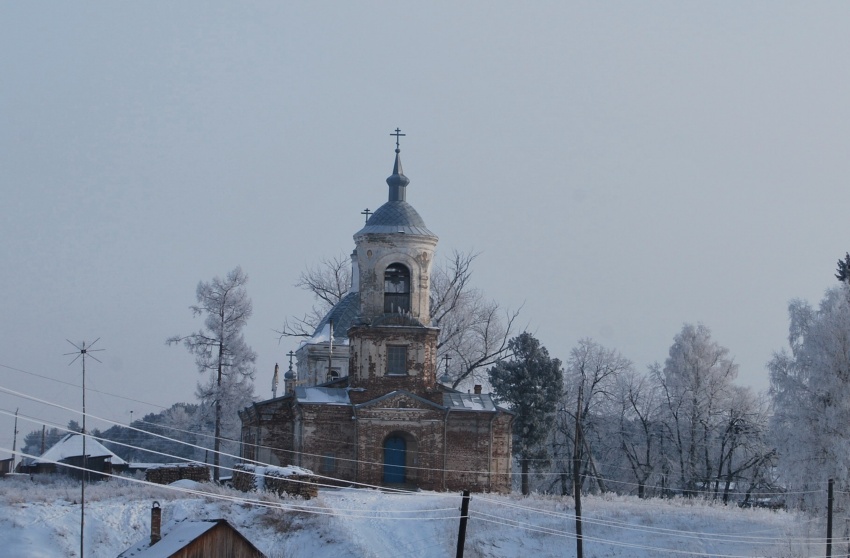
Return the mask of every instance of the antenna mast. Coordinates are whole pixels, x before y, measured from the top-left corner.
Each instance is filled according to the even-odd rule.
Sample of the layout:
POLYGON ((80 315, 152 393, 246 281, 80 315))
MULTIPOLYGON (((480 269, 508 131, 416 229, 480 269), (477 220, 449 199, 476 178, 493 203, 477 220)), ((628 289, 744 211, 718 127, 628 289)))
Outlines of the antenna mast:
POLYGON ((84 558, 84 535, 85 501, 85 481, 88 473, 87 466, 86 443, 86 419, 85 396, 85 367, 86 355, 98 362, 102 361, 88 353, 102 351, 105 349, 98 349, 92 350, 91 347, 101 338, 98 338, 87 347, 84 340, 80 346, 66 339, 69 343, 78 350, 75 352, 65 353, 65 355, 76 355, 74 359, 69 363, 69 366, 81 358, 82 362, 82 458, 81 495, 80 547, 80 558, 84 558))

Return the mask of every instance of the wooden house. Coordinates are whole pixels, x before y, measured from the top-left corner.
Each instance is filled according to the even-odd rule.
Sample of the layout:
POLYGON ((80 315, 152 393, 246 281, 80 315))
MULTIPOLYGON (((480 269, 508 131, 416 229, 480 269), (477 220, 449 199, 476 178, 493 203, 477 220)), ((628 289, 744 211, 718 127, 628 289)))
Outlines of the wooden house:
POLYGON ((154 502, 151 512, 151 537, 122 552, 117 558, 268 558, 256 546, 224 519, 196 520, 186 520, 173 524, 165 534, 161 534, 161 509, 158 502, 154 502))

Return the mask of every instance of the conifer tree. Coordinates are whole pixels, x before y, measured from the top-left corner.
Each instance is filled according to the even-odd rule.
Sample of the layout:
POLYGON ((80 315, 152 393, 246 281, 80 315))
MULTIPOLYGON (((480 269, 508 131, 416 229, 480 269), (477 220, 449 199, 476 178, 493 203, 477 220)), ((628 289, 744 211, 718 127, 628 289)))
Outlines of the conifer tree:
POLYGON ((844 260, 839 259, 837 263, 837 272, 835 276, 840 282, 846 283, 850 283, 850 253, 846 253, 844 260))
POLYGON ((530 462, 548 459, 548 449, 545 442, 554 423, 558 405, 563 393, 563 372, 560 360, 551 358, 546 348, 527 331, 509 341, 508 346, 512 356, 508 359, 501 360, 488 371, 493 393, 498 401, 507 404, 516 415, 513 425, 513 450, 522 467, 522 494, 529 495, 528 477, 530 462))

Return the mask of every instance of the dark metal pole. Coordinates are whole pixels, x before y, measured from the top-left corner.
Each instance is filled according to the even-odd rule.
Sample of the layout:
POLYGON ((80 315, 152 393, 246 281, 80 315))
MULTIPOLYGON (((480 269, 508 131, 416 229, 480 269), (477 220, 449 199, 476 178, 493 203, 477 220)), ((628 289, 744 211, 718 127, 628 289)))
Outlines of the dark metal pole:
POLYGON ((463 558, 465 539, 465 535, 468 516, 468 511, 470 496, 469 490, 463 490, 463 495, 457 545, 456 558, 463 558))
POLYGON ((83 452, 82 460, 83 468, 81 482, 81 507, 80 530, 80 558, 84 558, 84 536, 85 514, 85 489, 87 469, 86 446, 86 416, 85 393, 85 353, 86 355, 85 341, 82 341, 82 355, 83 353, 82 364, 82 454, 83 452))
POLYGON ((12 457, 12 461, 11 472, 15 472, 16 456, 16 443, 18 431, 17 427, 18 421, 18 414, 19 408, 16 408, 15 414, 15 418, 13 432, 12 457))
POLYGON ((576 553, 577 558, 583 558, 583 544, 581 510, 581 474, 580 470, 582 464, 581 451, 583 444, 581 440, 582 434, 581 424, 584 374, 582 374, 582 380, 579 387, 576 416, 575 414, 576 425, 573 464, 573 477, 574 489, 575 511, 576 553))
POLYGON ((834 496, 833 492, 834 484, 834 479, 830 478, 828 481, 828 503, 827 526, 826 558, 831 558, 832 554, 832 541, 833 519, 833 508, 834 496))

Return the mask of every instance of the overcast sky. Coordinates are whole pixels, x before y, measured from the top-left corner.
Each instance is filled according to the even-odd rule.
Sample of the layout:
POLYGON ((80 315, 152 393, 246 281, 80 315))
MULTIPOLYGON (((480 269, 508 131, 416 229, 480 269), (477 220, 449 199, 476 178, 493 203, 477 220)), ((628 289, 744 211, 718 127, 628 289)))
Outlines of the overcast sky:
MULTIPOLYGON (((834 280, 835 262, 849 249, 850 100, 850 3, 759 2, 663 3, 603 2, 199 2, 0 2, 0 386, 79 409, 81 369, 67 341, 98 341, 100 363, 87 361, 88 412, 124 423, 179 401, 193 401, 197 374, 191 354, 163 341, 202 327, 190 312, 197 284, 242 265, 255 310, 245 335, 258 354, 256 393, 268 399, 274 364, 296 345, 275 335, 287 316, 307 312, 311 300, 294 286, 302 269, 326 257, 349 254, 365 208, 375 209, 385 201, 394 148, 393 128, 401 127, 404 170, 411 181, 406 197, 440 239, 439 252, 478 250, 473 282, 505 307, 522 307, 521 321, 562 361, 582 336, 617 349, 641 368, 664 359, 683 323, 705 323, 741 366, 738 383, 768 389, 767 360, 787 343, 787 301, 798 296, 816 303, 834 280)), ((0 410, 63 422, 77 416, 0 393, 0 410)), ((12 418, 0 414, 0 448, 11 446, 12 418)), ((40 424, 21 421, 19 442, 40 424)))

